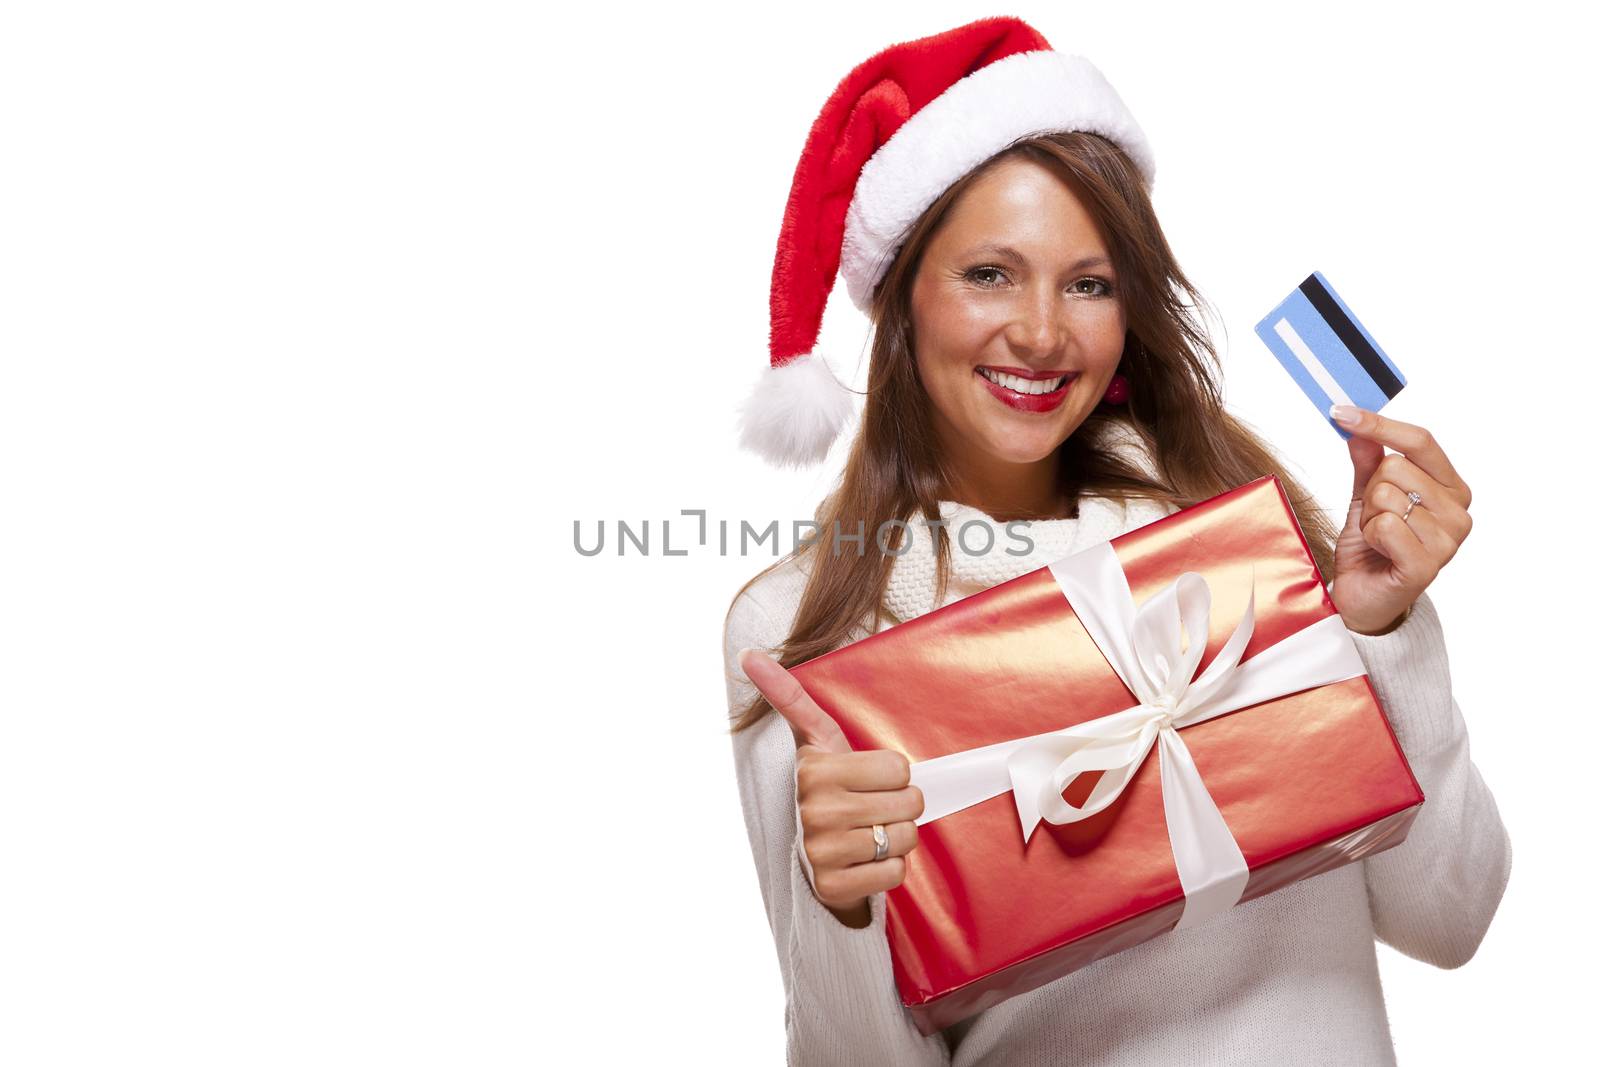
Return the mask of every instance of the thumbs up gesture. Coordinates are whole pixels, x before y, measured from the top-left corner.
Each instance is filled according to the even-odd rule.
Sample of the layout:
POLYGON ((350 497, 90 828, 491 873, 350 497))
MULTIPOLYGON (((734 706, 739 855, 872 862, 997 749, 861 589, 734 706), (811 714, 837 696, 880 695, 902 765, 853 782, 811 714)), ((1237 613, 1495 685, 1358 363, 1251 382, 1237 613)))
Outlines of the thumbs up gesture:
POLYGON ((910 765, 904 754, 890 750, 853 751, 839 726, 805 691, 796 678, 769 655, 756 649, 744 649, 737 658, 742 671, 789 725, 796 741, 796 781, 803 850, 812 872, 812 887, 818 899, 846 925, 859 928, 870 922, 869 895, 898 886, 905 878, 905 856, 918 844, 915 821, 923 812, 922 792, 910 783, 910 765), (880 827, 887 840, 887 851, 879 849, 873 827, 880 827))

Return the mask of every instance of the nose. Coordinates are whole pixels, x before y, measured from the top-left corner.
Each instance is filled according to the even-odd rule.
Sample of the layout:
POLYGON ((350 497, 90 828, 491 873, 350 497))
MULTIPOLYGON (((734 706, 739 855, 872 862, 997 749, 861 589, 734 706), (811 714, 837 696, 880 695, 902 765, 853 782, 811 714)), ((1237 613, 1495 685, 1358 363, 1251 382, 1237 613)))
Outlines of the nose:
POLYGON ((1065 312, 1059 294, 1047 286, 1035 288, 1017 302, 1016 311, 1006 331, 1006 340, 1019 357, 1041 362, 1047 361, 1060 350, 1065 340, 1065 312))

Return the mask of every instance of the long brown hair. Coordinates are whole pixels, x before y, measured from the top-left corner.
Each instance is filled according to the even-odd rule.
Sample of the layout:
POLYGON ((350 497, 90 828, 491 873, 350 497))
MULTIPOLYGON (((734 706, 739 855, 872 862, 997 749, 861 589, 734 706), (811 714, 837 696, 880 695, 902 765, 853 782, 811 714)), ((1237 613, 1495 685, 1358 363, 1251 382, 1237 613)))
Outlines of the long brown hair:
MULTIPOLYGON (((1278 475, 1323 574, 1331 574, 1335 529, 1311 495, 1285 470, 1266 442, 1223 407, 1218 356, 1196 309, 1209 307, 1176 263, 1135 165, 1115 143, 1088 132, 1038 135, 1015 142, 955 182, 914 222, 874 296, 870 316, 874 325, 866 395, 859 424, 837 487, 822 500, 814 517, 822 531, 896 530, 890 521, 936 520, 951 479, 936 447, 928 397, 918 378, 911 333, 910 294, 924 250, 954 202, 975 179, 1003 158, 1021 156, 1053 168, 1071 183, 1106 238, 1121 289, 1129 326, 1119 371, 1129 380, 1131 395, 1125 407, 1099 406, 1061 446, 1060 487, 1073 516, 1082 493, 1124 501, 1139 497, 1185 508, 1269 473, 1278 475), (1130 460, 1093 445, 1109 421, 1121 422, 1142 441, 1159 478, 1152 478, 1130 460)), ((852 631, 870 617, 875 631, 882 621, 883 599, 895 556, 891 552, 833 553, 825 535, 803 543, 746 582, 735 596, 787 560, 809 553, 813 565, 789 634, 776 651, 783 666, 791 667, 846 644, 852 631)), ((935 604, 944 598, 950 564, 948 536, 937 526, 935 604)), ((737 715, 730 732, 748 729, 773 709, 759 694, 737 715)))

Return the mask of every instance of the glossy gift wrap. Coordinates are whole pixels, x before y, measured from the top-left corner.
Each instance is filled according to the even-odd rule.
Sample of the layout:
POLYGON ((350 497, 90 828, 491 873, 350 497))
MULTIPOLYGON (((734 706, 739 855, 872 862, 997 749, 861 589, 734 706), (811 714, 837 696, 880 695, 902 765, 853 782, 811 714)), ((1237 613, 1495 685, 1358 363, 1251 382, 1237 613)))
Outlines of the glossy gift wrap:
POLYGON ((905 752, 930 803, 902 884, 887 894, 887 934, 901 998, 924 1034, 935 1031, 1151 937, 1401 843, 1424 798, 1337 615, 1278 480, 1269 476, 795 667, 794 674, 858 749, 885 748, 905 752))

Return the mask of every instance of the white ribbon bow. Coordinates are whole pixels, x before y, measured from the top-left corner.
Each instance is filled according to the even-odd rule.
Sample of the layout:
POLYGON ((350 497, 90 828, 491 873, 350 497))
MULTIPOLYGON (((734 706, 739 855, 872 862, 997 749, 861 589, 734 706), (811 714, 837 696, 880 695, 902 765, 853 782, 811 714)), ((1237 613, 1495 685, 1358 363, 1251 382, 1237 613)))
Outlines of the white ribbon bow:
POLYGON ((1091 817, 1115 801, 1158 741, 1165 818, 1186 907, 1177 928, 1192 926, 1235 905, 1249 880, 1247 864, 1177 730, 1244 707, 1367 673, 1340 615, 1328 616, 1239 663, 1254 629, 1254 571, 1243 617, 1219 653, 1197 679, 1193 674, 1208 644, 1211 592, 1203 575, 1187 571, 1136 608, 1127 579, 1109 542, 1055 562, 1049 568, 1076 614, 1120 678, 1140 701, 1135 706, 1057 731, 1007 741, 915 763, 910 776, 925 798, 918 826, 1010 790, 1013 794, 1025 844, 1041 819, 1060 826, 1091 817), (1081 772, 1106 771, 1080 809, 1067 804, 1060 794, 1081 772))

